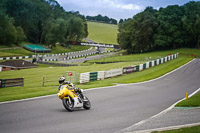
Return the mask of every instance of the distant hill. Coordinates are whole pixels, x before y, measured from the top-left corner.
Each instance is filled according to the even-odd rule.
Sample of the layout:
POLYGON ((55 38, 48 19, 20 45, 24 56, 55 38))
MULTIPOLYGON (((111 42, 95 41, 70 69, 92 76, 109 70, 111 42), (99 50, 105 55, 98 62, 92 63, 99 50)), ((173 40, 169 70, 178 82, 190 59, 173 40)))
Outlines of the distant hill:
POLYGON ((89 33, 88 38, 96 42, 101 43, 114 44, 118 44, 117 41, 118 25, 110 24, 101 23, 93 22, 87 22, 88 26, 88 31, 89 33))

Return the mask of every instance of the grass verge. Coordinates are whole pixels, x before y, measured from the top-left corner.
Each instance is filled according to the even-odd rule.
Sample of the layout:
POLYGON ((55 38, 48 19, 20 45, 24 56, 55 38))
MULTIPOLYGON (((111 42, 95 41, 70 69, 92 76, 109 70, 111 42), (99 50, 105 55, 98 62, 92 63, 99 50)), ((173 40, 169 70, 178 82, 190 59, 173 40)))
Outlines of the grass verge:
POLYGON ((200 106, 200 92, 197 93, 193 96, 189 98, 186 100, 184 100, 180 102, 175 106, 178 107, 196 107, 200 106))
MULTIPOLYGON (((0 88, 0 101, 6 101, 15 100, 34 97, 39 96, 53 94, 57 93, 58 79, 61 76, 67 71, 75 71, 79 73, 97 71, 103 71, 125 67, 135 65, 142 62, 133 61, 131 62, 125 62, 105 64, 95 64, 88 66, 61 67, 45 65, 41 65, 37 68, 20 70, 18 71, 8 71, 0 73, 0 79, 20 78, 24 77, 25 81, 25 87, 16 87, 0 88), (47 81, 48 80, 52 82, 45 83, 45 87, 42 87, 43 79, 43 75, 45 75, 47 81)), ((147 69, 143 71, 125 75, 99 81, 96 81, 80 85, 77 85, 77 87, 85 89, 94 88, 99 87, 112 86, 116 83, 133 83, 145 81, 156 78, 165 74, 181 66, 194 58, 187 56, 191 54, 198 53, 198 57, 200 54, 199 50, 195 49, 179 49, 177 50, 164 51, 147 53, 146 55, 141 54, 137 55, 129 55, 133 58, 137 57, 140 58, 140 56, 145 56, 155 57, 160 56, 164 57, 170 53, 174 53, 179 52, 180 54, 178 58, 165 63, 158 66, 147 69)), ((120 56, 121 59, 126 58, 126 56, 120 56)), ((143 62, 147 62, 144 59, 143 62)))
MULTIPOLYGON (((25 86, 23 87, 16 87, 0 88, 0 101, 6 101, 22 99, 45 95, 55 94, 57 93, 58 79, 61 75, 62 76, 65 71, 78 71, 80 74, 81 72, 96 71, 109 70, 114 68, 118 68, 125 65, 129 65, 131 64, 119 63, 113 63, 112 65, 110 64, 106 64, 100 65, 96 64, 89 66, 64 67, 45 67, 45 66, 37 68, 20 70, 18 71, 14 71, 2 72, 0 76, 0 78, 6 79, 13 78, 17 78, 24 77, 25 81, 25 86), (47 86, 43 87, 42 88, 43 75, 45 75, 52 82, 49 82, 47 86)), ((115 82, 116 83, 131 83, 140 82, 156 78, 181 66, 191 60, 193 58, 188 58, 179 56, 181 57, 176 59, 152 68, 144 70, 144 71, 116 77, 99 81, 96 81, 81 85, 76 86, 85 89, 100 87, 109 86, 113 86, 115 82)), ((125 63, 129 63, 131 62, 127 62, 125 63)))
POLYGON ((126 84, 127 83, 134 83, 141 82, 153 79, 161 76, 183 65, 191 60, 192 60, 192 58, 188 58, 180 57, 178 59, 172 60, 168 62, 155 67, 150 68, 140 72, 136 72, 131 74, 127 74, 125 75, 112 78, 104 80, 91 82, 81 85, 79 85, 80 88, 84 88, 85 89, 99 87, 112 86, 116 83, 126 84))
MULTIPOLYGON (((5 49, 1 49, 0 52, 0 57, 16 56, 24 56, 33 55, 36 53, 23 49, 25 48, 19 47, 17 48, 5 49)), ((52 48, 52 52, 50 53, 38 53, 41 54, 54 54, 63 53, 70 52, 79 51, 86 50, 90 48, 89 46, 79 46, 75 45, 77 46, 72 45, 68 48, 63 47, 59 45, 55 45, 57 46, 52 48)))
POLYGON ((182 128, 173 130, 161 131, 156 131, 152 133, 199 133, 200 131, 200 125, 198 126, 197 126, 182 128))
POLYGON ((176 54, 174 53, 179 53, 179 55, 187 56, 191 56, 191 54, 194 54, 200 57, 200 51, 197 49, 193 49, 184 48, 180 49, 170 50, 162 51, 158 51, 146 53, 140 54, 135 54, 119 56, 114 55, 114 56, 104 58, 96 60, 91 60, 87 62, 93 63, 96 62, 94 63, 110 62, 125 62, 136 61, 140 61, 140 60, 142 61, 147 60, 145 61, 156 59, 167 56, 167 55, 176 54))

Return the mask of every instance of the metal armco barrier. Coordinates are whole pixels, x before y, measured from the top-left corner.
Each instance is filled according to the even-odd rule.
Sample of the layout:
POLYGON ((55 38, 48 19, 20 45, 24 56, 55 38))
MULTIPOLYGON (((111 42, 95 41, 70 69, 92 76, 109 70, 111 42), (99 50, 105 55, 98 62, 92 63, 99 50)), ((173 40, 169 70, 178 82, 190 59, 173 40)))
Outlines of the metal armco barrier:
POLYGON ((22 86, 24 86, 24 78, 17 78, 15 79, 0 79, 0 88, 9 87, 22 86))

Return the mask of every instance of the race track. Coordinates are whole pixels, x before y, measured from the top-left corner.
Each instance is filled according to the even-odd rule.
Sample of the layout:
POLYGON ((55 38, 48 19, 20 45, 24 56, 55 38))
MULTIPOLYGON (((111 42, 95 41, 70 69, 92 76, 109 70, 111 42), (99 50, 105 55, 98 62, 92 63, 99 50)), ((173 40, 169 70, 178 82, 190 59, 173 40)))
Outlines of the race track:
POLYGON ((90 100, 92 104, 91 110, 80 110, 72 112, 66 111, 57 96, 53 96, 32 100, 10 103, 0 104, 0 132, 3 133, 64 133, 112 133, 118 131, 157 114, 172 105, 172 104, 185 97, 186 90, 190 94, 199 88, 200 88, 200 60, 196 59, 191 62, 180 69, 168 75, 151 82, 141 83, 137 84, 121 85, 113 87, 108 87, 86 91, 84 93, 90 100))

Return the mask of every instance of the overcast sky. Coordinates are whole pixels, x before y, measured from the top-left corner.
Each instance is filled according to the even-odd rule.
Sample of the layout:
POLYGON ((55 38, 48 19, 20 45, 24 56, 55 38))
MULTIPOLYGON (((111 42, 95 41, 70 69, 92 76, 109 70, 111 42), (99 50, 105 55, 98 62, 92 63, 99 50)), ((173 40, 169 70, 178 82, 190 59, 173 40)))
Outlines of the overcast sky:
MULTIPOLYGON (((95 16, 99 14, 100 14, 103 16, 107 16, 118 20, 122 18, 123 19, 127 18, 131 18, 136 14, 144 10, 147 6, 151 6, 155 9, 159 9, 161 7, 166 7, 169 5, 183 5, 191 0, 57 0, 60 5, 67 11, 79 11, 80 13, 81 14, 87 16, 87 15, 91 16, 95 16)), ((199 1, 197 0, 192 0, 194 1, 199 1)))

